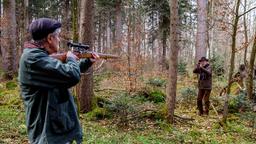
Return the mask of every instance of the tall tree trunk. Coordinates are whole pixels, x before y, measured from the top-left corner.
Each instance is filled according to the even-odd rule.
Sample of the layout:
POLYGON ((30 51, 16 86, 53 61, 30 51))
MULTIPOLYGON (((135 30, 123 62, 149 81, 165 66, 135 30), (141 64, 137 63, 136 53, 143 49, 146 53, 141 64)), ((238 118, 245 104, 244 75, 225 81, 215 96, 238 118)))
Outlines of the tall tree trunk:
POLYGON ((196 45, 196 52, 195 63, 197 63, 199 59, 203 56, 206 56, 207 52, 207 37, 208 33, 207 26, 207 1, 209 0, 197 0, 198 8, 198 13, 197 20, 198 18, 197 27, 196 45))
POLYGON ((178 61, 179 43, 179 34, 178 30, 179 24, 178 5, 178 0, 169 0, 170 10, 170 40, 171 46, 169 66, 168 88, 167 91, 167 104, 168 112, 167 117, 169 122, 172 123, 174 122, 174 112, 176 100, 177 79, 177 65, 178 61))
POLYGON ((69 23, 70 19, 69 15, 70 17, 70 0, 65 0, 61 2, 63 3, 62 11, 62 20, 63 18, 62 25, 62 36, 64 40, 64 41, 61 42, 61 46, 62 50, 66 50, 65 51, 68 49, 67 44, 67 40, 71 39, 70 38, 69 33, 70 27, 69 23))
POLYGON ((162 42, 162 69, 165 70, 167 69, 166 62, 166 56, 167 42, 167 31, 165 30, 163 31, 162 42))
POLYGON ((1 29, 2 25, 2 0, 0 0, 0 59, 3 59, 1 58, 2 56, 2 52, 1 48, 2 46, 1 42, 2 36, 2 27, 1 29))
POLYGON ((256 32, 254 36, 254 41, 251 54, 250 59, 249 68, 248 79, 247 90, 247 94, 250 99, 254 98, 253 97, 253 81, 254 67, 256 52, 256 32))
POLYGON ((75 42, 79 41, 78 40, 78 0, 73 0, 71 1, 72 7, 72 32, 73 32, 72 36, 72 40, 75 42))
MULTIPOLYGON (((18 24, 17 31, 17 42, 18 54, 18 58, 19 59, 23 51, 23 48, 24 42, 29 40, 32 38, 29 38, 29 31, 28 33, 29 21, 30 16, 29 13, 29 0, 25 0, 23 1, 22 1, 20 5, 17 6, 20 6, 16 9, 21 11, 19 12, 17 12, 18 18, 20 15, 21 19, 22 20, 17 21, 17 26, 18 24)), ((17 61, 18 62, 19 60, 17 60, 17 61)))
MULTIPOLYGON (((93 37, 94 39, 93 27, 94 21, 93 23, 94 9, 94 0, 81 0, 80 15, 80 21, 79 38, 79 42, 89 44, 90 46, 90 50, 92 50, 93 46, 93 37)), ((88 112, 92 109, 93 89, 93 71, 92 66, 85 75, 84 73, 78 86, 78 96, 80 104, 80 110, 82 113, 87 112, 88 112)))
POLYGON ((103 29, 102 38, 102 47, 100 52, 104 53, 106 51, 107 45, 106 46, 107 42, 107 33, 108 21, 106 17, 107 17, 106 11, 105 13, 104 11, 104 16, 101 18, 103 18, 102 25, 102 31, 103 29))
MULTIPOLYGON (((150 34, 149 39, 150 37, 150 43, 151 55, 152 63, 154 63, 155 59, 154 58, 156 51, 154 47, 155 43, 155 34, 153 33, 154 34, 150 34)), ((156 22, 155 21, 155 15, 153 11, 152 14, 150 16, 152 28, 151 27, 152 30, 150 31, 155 31, 155 27, 154 27, 156 22)), ((153 66, 154 68, 154 65, 153 66)))
POLYGON ((102 39, 102 16, 100 16, 104 13, 101 11, 99 12, 98 27, 98 31, 97 46, 97 50, 98 52, 102 52, 102 43, 101 45, 102 39))
POLYGON ((115 10, 115 30, 114 45, 114 51, 118 54, 120 54, 122 49, 121 50, 122 44, 122 14, 121 10, 122 0, 117 0, 115 10))
POLYGON ((107 52, 111 49, 112 45, 111 40, 113 36, 111 32, 112 32, 111 29, 112 29, 111 20, 111 15, 109 11, 108 15, 107 28, 107 36, 106 41, 107 39, 107 47, 106 52, 107 52))
MULTIPOLYGON (((216 49, 214 45, 213 47, 214 39, 214 35, 215 29, 213 26, 209 32, 208 39, 209 43, 209 47, 212 52, 211 51, 211 56, 209 53, 210 58, 209 56, 210 59, 212 55, 214 58, 216 51, 216 49)), ((209 12, 212 18, 214 15, 215 2, 213 1, 212 1, 208 4, 210 4, 210 12, 209 12)), ((211 20, 211 23, 215 23, 213 21, 215 20, 211 20)))
MULTIPOLYGON (((24 12, 23 11, 24 15, 24 23, 23 27, 24 31, 23 32, 24 36, 22 40, 23 42, 26 41, 30 40, 31 39, 30 36, 28 29, 30 23, 31 15, 29 12, 30 11, 29 8, 29 0, 24 0, 24 10, 23 8, 24 12)), ((22 46, 21 53, 23 50, 23 43, 22 46)))
POLYGON ((236 42, 237 30, 239 19, 239 14, 240 0, 237 0, 235 12, 235 17, 233 23, 232 41, 231 50, 232 52, 231 53, 230 66, 228 80, 228 85, 227 92, 224 105, 223 122, 226 122, 227 117, 228 113, 228 105, 230 90, 232 77, 233 77, 235 62, 235 58, 236 42))
MULTIPOLYGON (((246 13, 243 18, 245 19, 243 19, 244 21, 243 25, 244 23, 244 29, 245 43, 244 58, 244 64, 248 63, 247 62, 246 58, 247 60, 247 52, 249 40, 248 39, 247 22, 245 21, 247 21, 246 17, 246 13)), ((246 12, 247 2, 247 0, 244 0, 244 14, 246 12)))
POLYGON ((3 41, 1 49, 3 53, 2 61, 3 63, 3 67, 5 74, 5 78, 8 79, 12 79, 14 75, 17 71, 16 58, 17 51, 16 50, 16 29, 15 4, 15 0, 5 0, 3 1, 4 7, 3 17, 6 24, 5 28, 3 31, 3 41))
POLYGON ((132 28, 131 24, 132 18, 130 17, 132 17, 130 13, 130 10, 129 12, 128 21, 128 25, 127 40, 127 51, 128 55, 127 53, 128 65, 128 72, 129 88, 129 94, 132 90, 133 84, 131 74, 132 76, 131 60, 132 62, 131 57, 132 59, 131 54, 132 56, 131 52, 132 54, 131 45, 131 28, 132 28))

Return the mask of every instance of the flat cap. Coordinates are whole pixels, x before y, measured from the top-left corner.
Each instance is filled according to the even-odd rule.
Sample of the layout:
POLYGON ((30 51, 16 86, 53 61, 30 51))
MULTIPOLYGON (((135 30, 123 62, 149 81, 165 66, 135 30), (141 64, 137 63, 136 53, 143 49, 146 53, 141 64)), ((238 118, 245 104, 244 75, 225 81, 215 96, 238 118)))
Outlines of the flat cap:
POLYGON ((35 20, 30 24, 29 29, 29 31, 34 41, 35 40, 40 40, 47 37, 48 35, 49 34, 53 32, 57 29, 61 27, 61 23, 53 19, 47 18, 40 18, 35 20))
POLYGON ((200 62, 204 61, 208 61, 209 60, 205 57, 200 57, 202 58, 198 61, 200 62))

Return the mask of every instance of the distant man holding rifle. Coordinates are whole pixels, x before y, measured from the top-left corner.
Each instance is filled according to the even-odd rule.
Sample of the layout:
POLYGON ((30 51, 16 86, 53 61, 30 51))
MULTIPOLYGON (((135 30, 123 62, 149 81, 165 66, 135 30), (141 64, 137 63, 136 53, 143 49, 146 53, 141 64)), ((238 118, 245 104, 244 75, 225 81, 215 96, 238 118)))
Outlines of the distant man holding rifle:
POLYGON ((208 115, 209 113, 210 102, 209 99, 212 87, 212 73, 211 66, 210 66, 207 58, 203 57, 199 60, 199 61, 194 70, 192 71, 197 74, 198 74, 198 89, 197 105, 199 112, 198 114, 201 116, 204 114, 208 115), (203 108, 203 101, 204 99, 205 107, 205 111, 203 108))
POLYGON ((25 44, 25 48, 21 57, 19 65, 19 79, 22 97, 24 102, 26 115, 26 123, 30 144, 67 144, 75 141, 79 144, 82 142, 82 129, 80 125, 74 100, 68 88, 70 88, 79 82, 81 73, 86 71, 99 57, 99 55, 95 53, 91 53, 91 58, 87 59, 80 59, 78 62, 78 57, 70 51, 66 52, 64 62, 61 61, 49 55, 56 53, 59 48, 60 38, 59 38, 61 23, 52 19, 46 18, 41 18, 32 22, 28 28, 33 40, 25 44))

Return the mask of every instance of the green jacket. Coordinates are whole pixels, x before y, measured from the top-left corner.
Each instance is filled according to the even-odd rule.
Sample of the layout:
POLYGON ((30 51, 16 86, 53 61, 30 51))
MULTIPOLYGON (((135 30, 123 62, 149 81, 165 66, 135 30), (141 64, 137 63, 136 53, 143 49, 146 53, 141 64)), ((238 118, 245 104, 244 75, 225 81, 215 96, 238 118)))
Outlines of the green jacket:
POLYGON ((82 130, 80 125, 76 107, 73 97, 68 89, 75 85, 79 82, 81 72, 85 72, 92 64, 91 60, 84 59, 78 62, 72 58, 67 58, 66 63, 62 63, 62 62, 49 56, 45 50, 41 48, 26 48, 24 50, 19 63, 19 79, 21 91, 21 95, 24 102, 26 115, 26 123, 30 144, 64 144, 75 139, 79 144, 82 140, 82 130))

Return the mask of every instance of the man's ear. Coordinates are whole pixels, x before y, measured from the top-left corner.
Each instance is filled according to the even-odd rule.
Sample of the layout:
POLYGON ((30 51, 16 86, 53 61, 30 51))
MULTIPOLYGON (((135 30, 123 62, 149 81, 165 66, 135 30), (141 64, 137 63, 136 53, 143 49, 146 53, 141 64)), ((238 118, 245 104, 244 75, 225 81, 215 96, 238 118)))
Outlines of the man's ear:
POLYGON ((52 35, 50 34, 49 33, 47 37, 47 41, 50 45, 52 42, 52 35))

